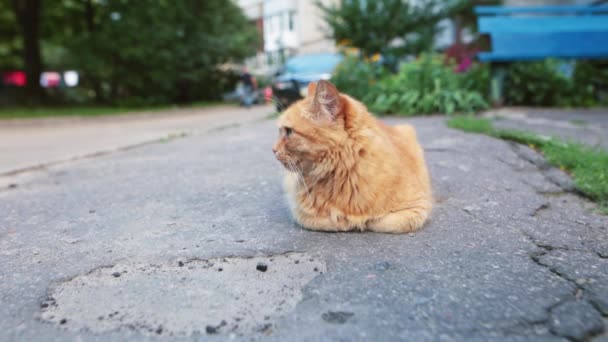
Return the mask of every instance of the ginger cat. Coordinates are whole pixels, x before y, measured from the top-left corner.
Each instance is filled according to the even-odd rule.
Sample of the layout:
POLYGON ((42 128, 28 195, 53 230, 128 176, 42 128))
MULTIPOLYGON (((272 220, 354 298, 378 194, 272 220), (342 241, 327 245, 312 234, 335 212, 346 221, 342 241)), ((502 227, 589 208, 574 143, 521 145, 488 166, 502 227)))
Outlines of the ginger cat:
POLYGON ((417 141, 414 128, 409 125, 389 126, 375 119, 363 104, 337 90, 332 84, 326 81, 309 84, 307 97, 289 107, 278 119, 280 136, 273 148, 276 157, 289 172, 285 176, 284 185, 293 215, 298 223, 308 229, 324 231, 347 231, 354 230, 393 233, 413 232, 421 228, 430 214, 432 203, 430 181, 422 149, 417 141))

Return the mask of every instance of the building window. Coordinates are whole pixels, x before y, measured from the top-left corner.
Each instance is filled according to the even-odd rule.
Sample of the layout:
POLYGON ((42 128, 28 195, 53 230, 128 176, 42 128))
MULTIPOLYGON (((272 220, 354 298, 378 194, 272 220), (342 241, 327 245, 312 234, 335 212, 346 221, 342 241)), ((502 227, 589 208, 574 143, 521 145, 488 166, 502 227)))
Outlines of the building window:
POLYGON ((289 31, 294 31, 295 29, 295 13, 291 11, 291 12, 288 13, 288 27, 289 31))

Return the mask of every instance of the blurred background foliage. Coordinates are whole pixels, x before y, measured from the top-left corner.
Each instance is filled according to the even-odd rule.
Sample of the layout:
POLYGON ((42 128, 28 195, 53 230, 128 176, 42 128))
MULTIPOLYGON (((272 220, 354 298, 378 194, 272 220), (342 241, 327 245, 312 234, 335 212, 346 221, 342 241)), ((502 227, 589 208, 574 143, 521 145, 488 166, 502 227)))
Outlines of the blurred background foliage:
POLYGON ((468 72, 460 73, 455 72, 456 64, 440 54, 421 54, 417 59, 401 64, 397 73, 390 73, 382 69, 381 63, 362 60, 355 56, 347 57, 337 69, 334 75, 333 80, 341 91, 363 100, 370 109, 378 113, 385 113, 405 115, 412 115, 442 113, 451 114, 458 112, 472 113, 488 107, 487 97, 488 85, 490 81, 488 68, 483 65, 474 65, 468 72))
MULTIPOLYGON (((99 104, 128 106, 194 102, 220 99, 222 94, 232 89, 239 77, 233 67, 253 54, 262 39, 235 2, 224 0, 0 0, 0 71, 25 70, 32 77, 27 88, 5 88, 0 94, 0 103, 8 99, 14 104, 99 104), (78 70, 81 84, 74 88, 40 88, 38 80, 40 72, 50 70, 78 70)), ((476 33, 475 5, 497 5, 501 0, 374 0, 342 0, 339 5, 318 5, 329 28, 327 33, 346 56, 332 77, 338 88, 364 102, 379 112, 406 114, 442 112, 450 113, 475 111, 488 107, 491 67, 476 62, 476 53, 487 48, 488 42, 476 33), (437 49, 435 38, 442 30, 441 21, 448 18, 457 23, 458 30, 467 30, 475 39, 464 44, 460 34, 456 34, 452 47, 437 49)), ((531 106, 577 106, 588 107, 608 104, 608 69, 606 61, 569 61, 546 60, 534 62, 519 62, 506 65, 505 104, 531 106)), ((259 77, 260 86, 264 87, 272 82, 270 77, 259 77)))
MULTIPOLYGON (((475 5, 499 5, 501 1, 477 1, 469 0, 439 1, 429 0, 414 2, 399 0, 366 1, 362 0, 344 0, 340 6, 327 6, 319 5, 330 28, 330 34, 347 56, 335 72, 332 79, 342 91, 364 101, 372 109, 379 113, 389 113, 406 115, 440 113, 475 112, 489 107, 490 99, 491 65, 476 62, 476 53, 487 49, 490 43, 476 32, 476 17, 473 11, 475 5), (466 29, 473 33, 474 41, 464 44, 458 34, 455 39, 454 44, 446 49, 437 49, 434 40, 440 30, 440 21, 447 18, 456 21, 460 30, 466 29)), ((586 60, 570 61, 548 59, 543 61, 515 62, 500 66, 506 68, 504 101, 507 105, 530 106, 588 107, 608 105, 608 69, 606 61, 590 61, 586 60)))
POLYGON ((608 65, 601 61, 585 61, 567 62, 551 59, 541 61, 521 62, 508 65, 505 82, 505 103, 511 105, 578 107, 588 107, 608 105, 608 65))
POLYGON ((427 51, 432 48, 435 36, 439 29, 438 22, 450 16, 460 9, 464 2, 456 0, 422 0, 415 3, 401 0, 382 0, 378 1, 356 0, 344 0, 339 4, 328 6, 319 3, 325 19, 330 29, 330 36, 339 44, 357 47, 363 56, 368 57, 377 54, 389 56, 395 60, 405 56, 427 51))
POLYGON ((39 74, 43 70, 78 70, 81 75, 81 86, 54 94, 42 91, 37 82, 30 82, 21 97, 22 102, 92 102, 112 104, 128 104, 179 103, 220 98, 221 93, 234 84, 236 75, 217 67, 227 63, 239 62, 252 54, 259 39, 257 31, 250 28, 248 21, 238 6, 231 1, 219 0, 182 0, 178 1, 160 0, 55 0, 51 1, 29 0, 1 0, 0 5, 0 32, 3 38, 0 42, 0 70, 26 69, 39 74), (32 25, 38 15, 40 26, 32 25), (30 42, 37 38, 37 45, 30 42))
MULTIPOLYGON (((430 54, 423 54, 415 60, 401 65, 398 73, 380 80, 377 87, 371 90, 366 98, 372 109, 378 112, 408 115, 442 113, 450 115, 459 112, 473 113, 489 107, 480 90, 475 87, 480 83, 489 82, 486 74, 471 70, 465 73, 459 73, 455 72, 456 65, 442 56, 430 54), (475 80, 474 77, 483 77, 483 80, 475 80)), ((484 66, 475 66, 474 69, 481 68, 484 66)))

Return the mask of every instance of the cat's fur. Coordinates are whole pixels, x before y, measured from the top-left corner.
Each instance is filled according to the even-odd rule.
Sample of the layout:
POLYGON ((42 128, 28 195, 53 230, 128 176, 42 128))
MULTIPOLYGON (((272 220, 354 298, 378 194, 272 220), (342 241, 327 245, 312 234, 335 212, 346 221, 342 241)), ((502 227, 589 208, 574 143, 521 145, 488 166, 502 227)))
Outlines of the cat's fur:
POLYGON ((407 125, 389 126, 375 119, 363 104, 337 90, 333 85, 326 81, 319 81, 317 85, 312 82, 308 89, 308 96, 288 108, 278 119, 280 136, 273 149, 277 158, 289 172, 285 175, 284 184, 293 214, 298 223, 309 229, 327 231, 371 230, 376 232, 397 233, 413 232, 421 228, 430 214, 432 203, 430 181, 422 150, 417 141, 414 127, 407 125))

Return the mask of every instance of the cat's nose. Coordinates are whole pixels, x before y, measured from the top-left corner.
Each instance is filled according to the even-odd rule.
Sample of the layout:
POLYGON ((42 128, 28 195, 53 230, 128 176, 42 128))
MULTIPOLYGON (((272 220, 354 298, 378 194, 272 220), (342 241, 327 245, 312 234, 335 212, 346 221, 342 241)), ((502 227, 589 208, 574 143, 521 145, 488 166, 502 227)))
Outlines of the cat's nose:
POLYGON ((277 153, 277 149, 276 146, 273 146, 272 150, 274 154, 275 153, 276 154, 277 153))

